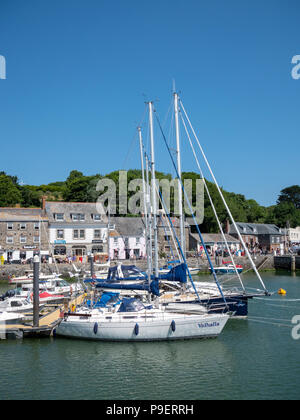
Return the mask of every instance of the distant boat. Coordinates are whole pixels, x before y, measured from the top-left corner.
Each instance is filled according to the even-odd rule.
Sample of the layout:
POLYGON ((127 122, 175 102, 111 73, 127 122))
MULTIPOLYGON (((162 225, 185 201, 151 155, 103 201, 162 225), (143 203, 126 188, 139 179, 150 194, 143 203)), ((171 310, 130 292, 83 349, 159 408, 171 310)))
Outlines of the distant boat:
MULTIPOLYGON (((0 311, 7 312, 19 313, 26 314, 30 313, 30 315, 33 311, 33 305, 30 301, 30 300, 22 298, 23 297, 10 297, 1 302, 0 303, 0 311)), ((40 304, 39 307, 40 310, 44 308, 45 304, 40 304)))
MULTIPOLYGON (((225 274, 236 274, 237 271, 240 275, 243 271, 243 266, 241 265, 234 265, 232 264, 227 262, 223 262, 223 266, 215 267, 214 268, 215 273, 220 275, 225 274)), ((212 275, 212 270, 210 267, 210 271, 212 275)))

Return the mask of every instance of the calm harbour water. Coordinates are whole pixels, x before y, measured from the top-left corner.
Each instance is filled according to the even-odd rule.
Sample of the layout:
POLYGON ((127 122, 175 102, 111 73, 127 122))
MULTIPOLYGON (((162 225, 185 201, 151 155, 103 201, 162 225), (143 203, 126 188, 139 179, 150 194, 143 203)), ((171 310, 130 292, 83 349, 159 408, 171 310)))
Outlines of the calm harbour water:
MULTIPOLYGON (((266 300, 255 300, 250 303, 250 314, 248 320, 230 320, 219 338, 208 340, 193 340, 173 342, 147 343, 109 343, 93 342, 56 338, 36 340, 31 338, 20 341, 0 340, 0 363, 1 369, 0 392, 0 400, 15 399, 44 399, 143 400, 152 399, 175 400, 184 399, 191 400, 214 399, 283 399, 287 400, 300 398, 300 340, 293 340, 291 333, 293 327, 291 320, 294 315, 300 315, 300 276, 268 274, 262 275, 270 291, 276 291, 280 288, 287 290, 287 297, 281 297, 276 294, 266 300), (281 327, 276 320, 281 319, 281 327)), ((247 275, 247 284, 258 287, 253 275, 247 275)), ((0 292, 6 290, 6 286, 0 285, 0 292)))

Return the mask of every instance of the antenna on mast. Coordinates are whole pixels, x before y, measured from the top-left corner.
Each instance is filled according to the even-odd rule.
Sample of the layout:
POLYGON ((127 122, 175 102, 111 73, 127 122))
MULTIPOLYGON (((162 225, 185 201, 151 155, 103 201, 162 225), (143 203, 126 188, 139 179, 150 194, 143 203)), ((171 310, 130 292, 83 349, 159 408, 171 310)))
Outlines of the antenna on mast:
POLYGON ((176 85, 174 77, 172 80, 172 87, 173 95, 176 91, 176 85))

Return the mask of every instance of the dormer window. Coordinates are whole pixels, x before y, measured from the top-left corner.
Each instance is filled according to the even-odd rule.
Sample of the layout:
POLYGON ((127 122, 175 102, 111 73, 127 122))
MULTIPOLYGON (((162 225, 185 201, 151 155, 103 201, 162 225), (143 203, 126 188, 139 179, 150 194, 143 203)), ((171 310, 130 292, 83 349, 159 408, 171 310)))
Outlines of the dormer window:
POLYGON ((70 215, 72 216, 71 217, 72 221, 85 221, 85 215, 81 213, 74 213, 70 215))
POLYGON ((101 215, 99 214, 92 214, 92 219, 97 222, 97 221, 100 222, 101 220, 101 215))
POLYGON ((64 221, 64 214, 62 213, 56 213, 55 216, 55 220, 58 221, 64 221))

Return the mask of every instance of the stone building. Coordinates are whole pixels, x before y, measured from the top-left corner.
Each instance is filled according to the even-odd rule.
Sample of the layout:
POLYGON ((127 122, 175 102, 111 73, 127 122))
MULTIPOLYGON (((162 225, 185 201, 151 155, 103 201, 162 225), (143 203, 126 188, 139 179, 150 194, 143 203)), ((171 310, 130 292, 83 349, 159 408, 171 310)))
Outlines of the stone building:
MULTIPOLYGON (((181 237, 180 232, 180 219, 176 217, 171 217, 171 220, 173 227, 173 229, 169 223, 167 216, 162 216, 157 219, 158 232, 158 236, 159 250, 160 254, 170 258, 177 257, 176 247, 178 249, 177 241, 172 230, 174 229, 175 234, 180 242, 181 237)), ((190 239, 190 228, 189 224, 185 221, 185 250, 188 251, 190 247, 189 241, 190 239)))
POLYGON ((13 262, 17 263, 24 262, 31 259, 35 254, 40 254, 42 258, 48 258, 49 253, 48 234, 48 227, 49 223, 48 218, 44 211, 38 208, 19 208, 0 208, 0 253, 4 258, 4 262, 13 262))
MULTIPOLYGON (((283 253, 284 249, 285 235, 282 229, 272 224, 261 224, 241 223, 236 223, 240 233, 249 249, 253 249, 258 248, 272 252, 279 250, 283 253)), ((233 225, 230 225, 229 234, 234 237, 238 238, 238 235, 233 225)))
MULTIPOLYGON (((214 255, 216 251, 220 250, 225 251, 226 249, 226 243, 223 238, 222 234, 211 234, 204 233, 202 236, 207 249, 210 254, 214 255)), ((204 250, 198 234, 190 233, 190 250, 195 252, 200 253, 204 250)), ((232 236, 225 233, 226 240, 231 251, 236 252, 240 250, 240 241, 232 236)))

